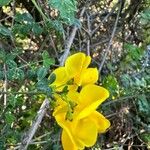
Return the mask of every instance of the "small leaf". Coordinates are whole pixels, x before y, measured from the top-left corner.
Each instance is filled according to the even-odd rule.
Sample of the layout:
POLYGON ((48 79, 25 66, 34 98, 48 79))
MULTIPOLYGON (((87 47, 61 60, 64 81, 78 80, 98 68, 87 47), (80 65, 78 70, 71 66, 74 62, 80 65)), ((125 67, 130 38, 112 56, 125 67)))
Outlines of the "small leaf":
MULTIPOLYGON (((143 94, 139 96, 138 99, 138 109, 142 116, 143 115, 145 118, 146 116, 149 117, 150 113, 150 105, 145 95, 143 94)), ((150 120, 149 119, 149 121, 150 121, 150 120)))
POLYGON ((2 34, 2 35, 11 37, 12 35, 11 31, 9 29, 2 25, 0 25, 0 34, 2 34))
POLYGON ((59 17, 66 23, 69 24, 73 24, 75 21, 75 13, 77 10, 76 4, 77 6, 77 4, 75 0, 63 0, 65 1, 59 0, 49 0, 49 5, 53 8, 58 10, 60 15, 59 17))
POLYGON ((62 91, 62 93, 63 93, 67 94, 68 92, 68 86, 65 86, 62 91))
POLYGON ((56 76, 53 72, 49 77, 49 84, 51 84, 56 80, 56 76))
POLYGON ((15 74, 14 79, 23 80, 25 76, 24 73, 24 71, 20 69, 16 69, 16 70, 15 74))
POLYGON ((13 123, 15 120, 15 116, 10 112, 6 112, 5 117, 5 121, 9 124, 13 123))
POLYGON ((25 21, 30 23, 34 21, 32 15, 31 17, 30 13, 24 13, 20 14, 22 13, 17 13, 15 16, 15 21, 19 22, 20 24, 20 22, 25 23, 25 21))
POLYGON ((103 81, 103 86, 110 91, 111 96, 117 96, 119 89, 119 85, 117 80, 115 76, 113 75, 109 75, 106 77, 105 78, 103 81))
POLYGON ((50 86, 49 88, 48 81, 47 79, 43 79, 41 80, 38 82, 37 82, 36 86, 38 90, 48 95, 49 96, 51 96, 52 92, 52 88, 50 86))
POLYGON ((8 59, 6 62, 7 66, 11 69, 13 68, 17 68, 17 63, 13 60, 9 59, 11 60, 8 59))
POLYGON ((40 26, 39 24, 35 23, 33 23, 32 26, 32 30, 34 34, 38 36, 39 35, 43 32, 43 30, 40 26))
POLYGON ((51 67, 49 66, 55 64, 55 59, 51 58, 50 57, 47 51, 44 51, 42 54, 43 62, 43 66, 47 68, 51 67))
POLYGON ((38 80, 41 80, 46 76, 47 72, 47 68, 43 67, 42 67, 38 69, 37 72, 37 76, 38 80))
POLYGON ((36 72, 33 70, 28 70, 27 73, 27 75, 26 75, 28 79, 31 79, 32 80, 37 77, 36 72))
POLYGON ((4 6, 9 4, 12 0, 0 0, 0 6, 4 6))
POLYGON ((6 58, 6 52, 2 49, 0 49, 0 63, 5 62, 6 58))

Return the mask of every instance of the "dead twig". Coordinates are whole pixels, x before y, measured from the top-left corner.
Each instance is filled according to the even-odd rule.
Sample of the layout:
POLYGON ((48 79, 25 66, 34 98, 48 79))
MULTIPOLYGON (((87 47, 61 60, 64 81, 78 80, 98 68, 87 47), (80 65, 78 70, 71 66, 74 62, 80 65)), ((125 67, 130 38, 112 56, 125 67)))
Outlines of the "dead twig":
MULTIPOLYGON (((4 92, 7 92, 7 73, 5 72, 7 72, 6 68, 6 64, 5 63, 3 69, 4 67, 4 76, 5 78, 3 86, 4 88, 4 92)), ((4 110, 6 108, 7 102, 7 94, 4 94, 4 110)))
POLYGON ((110 40, 109 41, 107 49, 105 50, 105 54, 104 55, 101 63, 99 67, 99 72, 101 72, 103 66, 107 56, 110 48, 112 44, 113 39, 115 35, 116 30, 119 19, 121 8, 122 1, 121 3, 120 1, 120 7, 119 7, 117 15, 113 29, 110 40))
POLYGON ((35 119, 35 120, 32 125, 28 132, 25 134, 22 140, 21 144, 19 148, 19 150, 25 150, 29 147, 28 146, 30 143, 35 133, 38 128, 38 127, 40 124, 45 114, 47 109, 49 106, 49 100, 47 99, 45 99, 40 108, 38 112, 37 111, 37 115, 35 119))

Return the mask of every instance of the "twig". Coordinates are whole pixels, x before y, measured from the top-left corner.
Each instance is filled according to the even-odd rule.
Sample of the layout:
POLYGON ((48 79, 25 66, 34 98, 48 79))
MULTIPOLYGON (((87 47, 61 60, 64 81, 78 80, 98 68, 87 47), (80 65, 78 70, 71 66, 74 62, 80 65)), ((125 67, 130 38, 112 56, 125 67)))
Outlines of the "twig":
POLYGON ((112 104, 115 103, 124 101, 129 100, 129 99, 138 97, 140 94, 134 94, 136 95, 126 96, 113 100, 109 101, 103 104, 103 106, 107 106, 112 104))
POLYGON ((92 36, 91 31, 91 26, 90 21, 90 17, 87 13, 87 20, 88 32, 89 38, 88 36, 87 45, 87 55, 90 56, 90 44, 91 34, 92 36))
MULTIPOLYGON (((6 68, 6 64, 4 64, 4 76, 5 78, 4 83, 3 87, 4 85, 4 92, 7 92, 7 75, 6 71, 7 73, 6 68)), ((4 93, 4 110, 6 108, 7 102, 7 94, 4 93)))
POLYGON ((123 2, 120 2, 120 7, 119 7, 116 19, 113 29, 110 40, 108 44, 108 46, 106 50, 101 63, 99 67, 99 73, 101 71, 105 61, 110 48, 112 44, 113 39, 115 35, 116 30, 119 18, 121 9, 121 3, 123 2))
POLYGON ((35 133, 38 128, 38 127, 40 124, 45 114, 47 109, 49 106, 49 100, 47 99, 45 99, 40 108, 35 119, 35 120, 32 125, 28 132, 26 133, 22 140, 19 150, 25 150, 29 147, 28 146, 30 143, 35 133))
MULTIPOLYGON (((60 61, 60 66, 63 66, 67 57, 68 57, 70 50, 72 44, 76 34, 78 27, 76 26, 75 25, 71 33, 71 34, 68 39, 66 43, 64 54, 62 55, 59 61, 60 61)), ((80 19, 82 17, 84 13, 86 8, 84 6, 80 14, 80 19)))

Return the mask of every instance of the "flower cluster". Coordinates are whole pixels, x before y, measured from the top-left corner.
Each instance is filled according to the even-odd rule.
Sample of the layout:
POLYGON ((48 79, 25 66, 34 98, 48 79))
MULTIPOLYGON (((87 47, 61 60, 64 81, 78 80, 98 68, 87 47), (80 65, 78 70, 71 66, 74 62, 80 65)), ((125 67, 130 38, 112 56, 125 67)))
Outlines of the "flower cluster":
POLYGON ((57 92, 54 96, 56 100, 56 106, 54 109, 53 115, 55 118, 58 124, 62 127, 63 131, 62 132, 61 139, 64 150, 78 150, 93 146, 95 144, 98 134, 98 133, 102 133, 106 131, 106 129, 110 126, 110 122, 100 113, 96 110, 100 104, 104 101, 109 97, 109 93, 106 89, 95 84, 98 79, 98 70, 95 68, 88 68, 91 61, 91 57, 87 56, 83 53, 77 53, 67 58, 65 65, 66 66, 57 68, 53 73, 56 75, 56 79, 51 86, 53 86, 57 92))

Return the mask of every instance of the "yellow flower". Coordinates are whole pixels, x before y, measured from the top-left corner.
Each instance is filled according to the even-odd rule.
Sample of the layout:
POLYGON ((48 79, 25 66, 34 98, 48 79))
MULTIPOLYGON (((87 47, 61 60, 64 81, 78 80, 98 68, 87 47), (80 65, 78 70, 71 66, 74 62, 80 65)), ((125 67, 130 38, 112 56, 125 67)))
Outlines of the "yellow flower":
POLYGON ((71 150, 69 149, 75 150, 84 149, 85 147, 89 147, 94 145, 96 141, 98 133, 102 133, 106 131, 106 129, 110 126, 110 122, 103 115, 96 111, 97 107, 107 98, 108 98, 109 94, 107 90, 99 86, 95 85, 87 85, 82 88, 80 93, 78 93, 74 91, 69 91, 67 95, 66 94, 66 99, 65 101, 59 97, 58 99, 59 99, 58 105, 55 109, 53 114, 57 122, 63 129, 61 139, 64 150, 71 150), (68 112, 71 113, 69 117, 67 116, 68 112), (71 105, 72 103, 77 104, 72 106, 71 105))
POLYGON ((72 79, 74 80, 73 85, 79 86, 89 84, 93 84, 97 82, 98 78, 98 72, 97 68, 88 68, 89 65, 91 61, 91 57, 90 56, 86 56, 84 53, 78 52, 80 53, 77 53, 68 57, 65 63, 65 65, 64 67, 60 67, 52 72, 56 75, 56 79, 52 85, 56 85, 54 86, 58 87, 62 85, 62 88, 59 89, 61 90, 64 86, 63 85, 68 81, 72 79))

